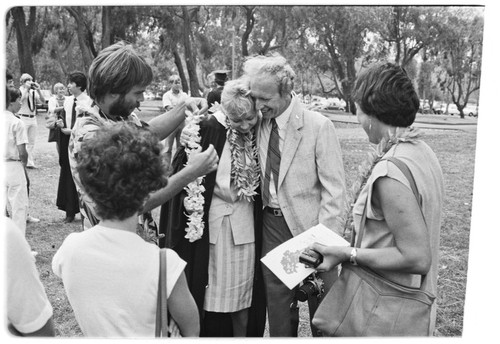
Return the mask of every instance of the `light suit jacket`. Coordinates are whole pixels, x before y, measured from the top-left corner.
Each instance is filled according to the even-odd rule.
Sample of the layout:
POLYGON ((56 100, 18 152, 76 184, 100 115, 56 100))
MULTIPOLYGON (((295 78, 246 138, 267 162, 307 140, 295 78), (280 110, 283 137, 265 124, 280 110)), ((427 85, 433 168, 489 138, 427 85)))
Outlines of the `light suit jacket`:
POLYGON ((281 158, 278 185, 278 200, 285 219, 291 233, 295 236, 320 223, 342 235, 339 218, 344 210, 346 193, 345 188, 345 178, 340 146, 333 123, 328 119, 319 113, 307 110, 299 101, 294 101, 286 132, 281 158))

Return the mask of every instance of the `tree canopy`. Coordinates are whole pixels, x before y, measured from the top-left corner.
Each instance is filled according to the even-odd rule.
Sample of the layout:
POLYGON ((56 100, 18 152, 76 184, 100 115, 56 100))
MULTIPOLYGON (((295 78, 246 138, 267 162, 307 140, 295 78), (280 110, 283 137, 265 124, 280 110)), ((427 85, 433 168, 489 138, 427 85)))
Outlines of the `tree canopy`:
POLYGON ((232 70, 232 78, 239 77, 245 59, 250 55, 279 53, 287 58, 297 74, 296 93, 343 98, 347 104, 347 111, 355 112, 351 96, 351 90, 358 72, 374 61, 387 60, 402 65, 414 79, 420 97, 455 103, 460 112, 473 97, 477 101, 481 71, 483 16, 483 7, 449 6, 267 6, 247 5, 219 6, 200 5, 196 6, 63 6, 13 7, 6 13, 7 67, 12 74, 30 73, 47 89, 57 82, 64 82, 69 72, 76 70, 86 71, 100 50, 119 40, 130 42, 143 55, 154 70, 155 78, 150 88, 152 92, 165 91, 167 77, 177 73, 181 78, 184 91, 199 96, 210 87, 210 73, 218 68, 232 70))

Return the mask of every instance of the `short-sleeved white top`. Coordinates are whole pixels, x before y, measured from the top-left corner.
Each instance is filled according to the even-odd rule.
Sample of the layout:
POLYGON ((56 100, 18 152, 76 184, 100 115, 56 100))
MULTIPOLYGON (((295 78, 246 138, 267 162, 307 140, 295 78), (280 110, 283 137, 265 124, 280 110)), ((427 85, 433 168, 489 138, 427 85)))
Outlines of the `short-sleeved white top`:
MULTIPOLYGON (((98 337, 154 337, 159 270, 159 249, 156 245, 146 242, 135 233, 96 225, 90 229, 82 232, 69 234, 53 258, 52 267, 55 274, 62 278, 69 301, 75 313, 76 318, 85 336, 98 337)), ((167 298, 171 292, 186 264, 174 251, 167 249, 167 298)))
POLYGON ((7 266, 7 314, 8 322, 13 325, 15 329, 23 333, 31 333, 41 329, 53 315, 53 310, 39 277, 39 273, 35 266, 35 262, 31 253, 31 248, 21 232, 10 218, 4 217, 6 236, 7 266))

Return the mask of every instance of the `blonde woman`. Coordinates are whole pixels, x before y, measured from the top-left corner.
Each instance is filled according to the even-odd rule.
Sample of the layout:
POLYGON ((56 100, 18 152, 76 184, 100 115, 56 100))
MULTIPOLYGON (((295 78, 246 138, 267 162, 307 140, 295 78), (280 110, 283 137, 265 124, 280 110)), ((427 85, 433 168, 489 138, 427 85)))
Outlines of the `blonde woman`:
MULTIPOLYGON (((166 233, 168 247, 172 248, 187 262, 186 273, 189 286, 200 311, 201 323, 201 336, 207 337, 246 336, 262 336, 265 322, 265 305, 262 286, 257 286, 262 280, 257 258, 260 257, 261 213, 262 209, 260 197, 258 194, 260 173, 256 142, 255 127, 259 120, 259 114, 251 97, 247 79, 239 79, 227 83, 222 94, 220 109, 211 116, 201 122, 199 131, 201 150, 213 144, 220 158, 217 170, 205 176, 202 184, 203 210, 202 224, 197 224, 204 230, 201 238, 190 241, 191 235, 186 233, 186 228, 191 221, 191 210, 186 198, 186 192, 181 192, 171 201, 163 206, 160 224, 161 231, 166 233)), ((186 161, 186 149, 180 149, 173 160, 173 171, 183 168, 186 161)))
POLYGON ((46 119, 46 127, 50 129, 49 136, 49 142, 56 142, 57 151, 60 152, 59 142, 60 128, 56 124, 56 122, 61 121, 64 116, 64 103, 67 97, 67 90, 65 86, 61 83, 56 83, 53 87, 54 94, 48 101, 48 109, 46 119))

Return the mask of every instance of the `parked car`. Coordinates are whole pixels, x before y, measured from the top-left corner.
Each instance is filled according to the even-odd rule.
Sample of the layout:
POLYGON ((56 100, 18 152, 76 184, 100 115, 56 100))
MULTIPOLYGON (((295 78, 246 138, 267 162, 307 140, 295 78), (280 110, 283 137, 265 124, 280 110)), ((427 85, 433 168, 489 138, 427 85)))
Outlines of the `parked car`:
POLYGON ((432 112, 431 107, 430 109, 429 102, 426 100, 420 100, 420 106, 418 112, 422 114, 431 114, 432 112))
POLYGON ((439 114, 440 115, 445 113, 446 105, 439 101, 434 101, 433 106, 432 112, 435 114, 439 114))
POLYGON ((458 115, 461 113, 458 110, 457 106, 456 105, 451 103, 451 104, 448 105, 448 107, 447 111, 449 115, 458 115))
POLYGON ((463 111, 465 115, 467 115, 470 117, 477 117, 478 115, 478 105, 474 104, 467 104, 466 107, 464 107, 463 111))
POLYGON ((41 92, 44 98, 45 98, 45 102, 37 102, 36 107, 38 111, 48 111, 48 102, 49 100, 52 96, 52 94, 50 90, 41 90, 41 92))

